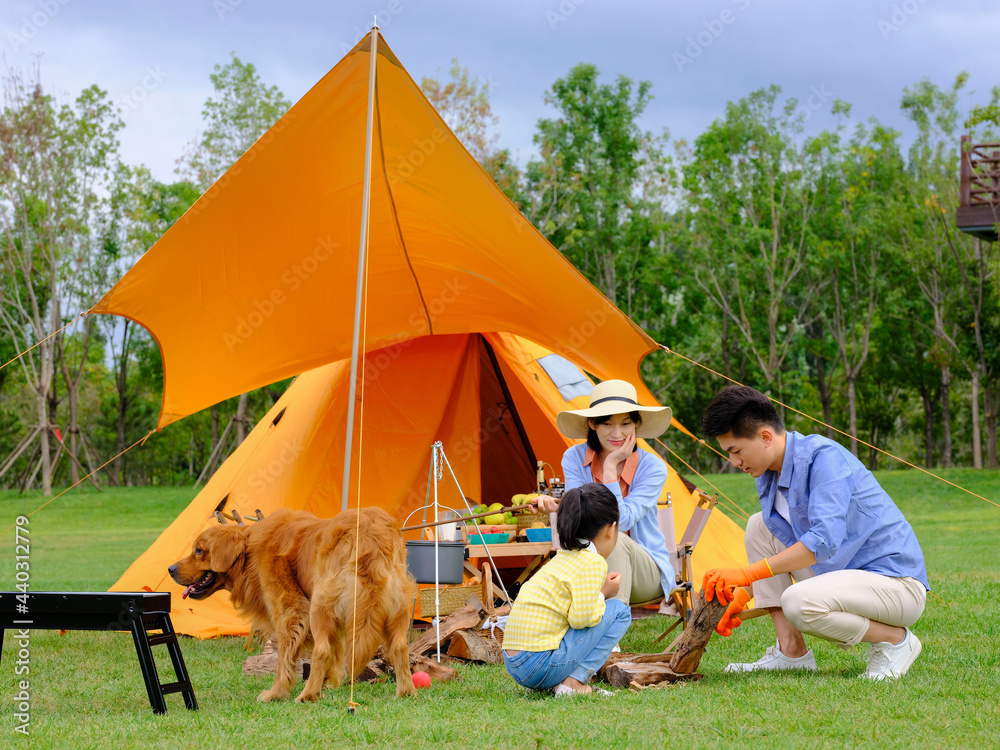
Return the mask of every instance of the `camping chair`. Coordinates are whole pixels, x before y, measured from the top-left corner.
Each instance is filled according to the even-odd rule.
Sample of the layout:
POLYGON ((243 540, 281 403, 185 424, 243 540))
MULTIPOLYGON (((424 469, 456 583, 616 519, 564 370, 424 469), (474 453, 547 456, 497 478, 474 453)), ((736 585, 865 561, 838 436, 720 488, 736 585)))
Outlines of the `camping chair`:
MULTIPOLYGON (((685 627, 693 607, 692 595, 693 585, 692 577, 691 556, 717 503, 718 494, 710 496, 696 488, 697 504, 681 539, 670 557, 675 574, 676 586, 662 597, 633 605, 639 607, 661 604, 659 613, 676 616, 677 620, 654 641, 659 642, 680 624, 685 627)), ((672 504, 668 495, 668 505, 658 507, 658 519, 660 528, 666 539, 676 539, 672 504)))

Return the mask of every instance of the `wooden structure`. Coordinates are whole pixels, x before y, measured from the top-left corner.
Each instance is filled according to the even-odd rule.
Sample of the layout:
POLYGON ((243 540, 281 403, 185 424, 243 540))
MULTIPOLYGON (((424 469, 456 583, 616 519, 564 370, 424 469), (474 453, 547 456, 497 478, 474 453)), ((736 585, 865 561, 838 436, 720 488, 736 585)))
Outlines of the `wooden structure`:
POLYGON ((997 227, 1000 222, 1000 143, 973 144, 968 136, 961 137, 960 193, 956 219, 958 228, 962 231, 987 241, 998 241, 997 227))

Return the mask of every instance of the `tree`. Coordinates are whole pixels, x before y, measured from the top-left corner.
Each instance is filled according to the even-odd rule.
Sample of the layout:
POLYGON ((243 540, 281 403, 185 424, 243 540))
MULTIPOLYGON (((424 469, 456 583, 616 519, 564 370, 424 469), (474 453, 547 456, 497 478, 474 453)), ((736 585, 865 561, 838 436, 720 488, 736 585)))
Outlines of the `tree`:
MULTIPOLYGON (((918 136, 910 150, 909 165, 920 190, 914 196, 917 210, 922 213, 921 233, 908 236, 908 249, 921 280, 921 287, 935 310, 935 331, 941 344, 967 371, 971 381, 972 449, 974 468, 982 468, 979 404, 981 387, 984 395, 988 441, 988 460, 991 468, 997 468, 997 423, 1000 406, 1000 359, 992 342, 998 338, 997 293, 994 280, 997 273, 998 258, 996 244, 985 245, 956 230, 954 221, 958 200, 958 96, 968 81, 968 74, 960 73, 948 90, 942 90, 926 78, 905 90, 902 102, 903 113, 917 125, 918 136)), ((947 398, 951 376, 949 367, 942 370, 942 398, 947 398)))
MULTIPOLYGON (((19 351, 37 344, 37 348, 19 360, 27 383, 35 397, 41 445, 42 493, 52 494, 52 468, 50 434, 55 425, 52 410, 57 402, 54 377, 59 361, 60 339, 51 336, 64 325, 62 310, 68 299, 80 294, 71 271, 75 263, 86 263, 92 248, 91 219, 117 148, 117 132, 122 126, 104 92, 95 86, 85 89, 71 105, 58 105, 50 95, 44 94, 36 68, 34 81, 26 81, 19 71, 12 72, 4 82, 5 105, 0 122, 0 251, 8 285, 0 306, 0 318, 19 351)), ((75 388, 80 379, 66 368, 66 381, 74 396, 71 418, 75 418, 75 388)), ((86 363, 86 352, 79 361, 86 363)))
POLYGON ((249 149, 290 108, 291 103, 276 86, 265 86, 252 63, 243 63, 233 52, 231 61, 225 66, 216 64, 210 78, 215 93, 205 101, 202 114, 205 127, 201 139, 188 145, 187 152, 177 161, 177 173, 204 192, 249 149))
POLYGON ((826 281, 808 274, 809 224, 814 218, 817 198, 816 185, 823 160, 829 156, 821 140, 802 146, 796 142, 802 130, 802 115, 796 112, 797 102, 792 98, 779 108, 780 87, 774 86, 727 105, 725 118, 714 122, 695 142, 691 163, 684 168, 684 186, 688 194, 689 222, 693 232, 695 278, 711 302, 718 307, 742 339, 744 349, 766 383, 775 383, 780 394, 785 366, 813 315, 811 303, 826 281))
POLYGON ((473 79, 468 69, 460 66, 457 59, 453 59, 448 81, 443 84, 435 78, 427 77, 422 78, 420 88, 431 103, 473 157, 486 168, 498 155, 496 146, 500 135, 489 133, 489 129, 499 121, 499 117, 493 114, 490 102, 490 81, 480 83, 478 79, 473 79))
MULTIPOLYGON (((899 272, 895 259, 901 221, 905 220, 907 203, 900 196, 907 186, 903 161, 898 144, 899 133, 875 124, 870 128, 859 125, 853 138, 843 148, 837 135, 830 136, 829 147, 831 158, 823 167, 821 189, 827 199, 822 202, 828 215, 818 217, 824 235, 817 238, 817 271, 829 280, 829 291, 814 298, 825 327, 835 342, 845 382, 851 452, 857 457, 858 411, 856 384, 871 352, 871 338, 885 292, 896 282, 899 272)), ((836 103, 834 110, 847 114, 846 104, 836 103)))
POLYGON ((656 136, 639 128, 638 121, 651 98, 649 81, 636 84, 623 75, 612 84, 599 84, 597 67, 582 63, 554 83, 546 102, 557 107, 559 118, 539 120, 535 141, 542 156, 528 165, 526 184, 537 227, 614 303, 630 316, 638 310, 641 294, 635 285, 656 255, 654 251, 664 217, 662 203, 672 185, 669 162, 664 153, 666 135, 656 136))
MULTIPOLYGON (((110 193, 108 218, 103 234, 104 243, 99 270, 102 287, 107 289, 192 206, 200 193, 193 184, 184 181, 168 184, 155 180, 146 167, 129 168, 122 165, 118 171, 110 193)), ((135 415, 130 413, 149 387, 158 384, 162 393, 162 367, 156 345, 142 327, 129 320, 115 316, 101 316, 109 349, 116 396, 113 403, 115 442, 114 482, 126 484, 126 458, 122 453, 135 437, 134 433, 148 428, 137 421, 135 415), (148 363, 143 378, 137 379, 133 372, 144 362, 148 363)))

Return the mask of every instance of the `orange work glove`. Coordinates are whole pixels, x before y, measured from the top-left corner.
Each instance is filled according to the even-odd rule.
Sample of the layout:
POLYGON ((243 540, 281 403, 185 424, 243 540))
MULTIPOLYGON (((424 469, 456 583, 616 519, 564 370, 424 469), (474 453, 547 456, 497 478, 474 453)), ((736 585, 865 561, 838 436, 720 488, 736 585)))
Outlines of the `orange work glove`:
POLYGON ((734 592, 734 597, 714 630, 722 636, 727 637, 731 635, 733 629, 740 626, 742 621, 738 615, 743 612, 747 603, 751 597, 750 593, 744 588, 736 588, 734 592))
POLYGON ((772 577, 773 573, 765 558, 746 567, 740 568, 718 568, 707 571, 703 580, 703 585, 706 601, 712 601, 713 597, 718 595, 718 602, 729 602, 733 600, 733 588, 747 586, 760 579, 772 577))

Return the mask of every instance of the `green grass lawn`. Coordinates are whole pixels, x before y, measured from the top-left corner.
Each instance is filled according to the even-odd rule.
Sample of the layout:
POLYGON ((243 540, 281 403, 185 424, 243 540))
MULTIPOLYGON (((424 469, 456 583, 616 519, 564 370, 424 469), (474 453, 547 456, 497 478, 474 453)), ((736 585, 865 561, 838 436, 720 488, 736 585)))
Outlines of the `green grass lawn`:
MULTIPOLYGON (((714 637, 701 663, 703 682, 641 691, 618 690, 614 697, 558 701, 519 689, 500 667, 464 667, 460 683, 436 684, 413 699, 395 700, 392 684, 356 686, 357 715, 348 716, 349 689, 327 690, 318 705, 260 704, 254 699, 271 678, 242 676, 243 639, 183 640, 182 645, 201 709, 189 713, 179 695, 167 696, 168 715, 151 714, 130 637, 124 633, 32 631, 31 642, 31 736, 14 734, 15 646, 8 632, 0 664, 0 746, 214 748, 331 746, 506 748, 657 747, 961 748, 1000 747, 1000 509, 914 471, 880 473, 879 478, 913 524, 924 549, 932 590, 924 616, 915 627, 925 651, 902 681, 874 685, 857 680, 865 647, 847 651, 812 638, 820 669, 816 674, 730 675, 723 672, 726 663, 756 659, 775 638, 767 618, 748 621, 729 639, 714 637)), ((37 513, 30 521, 32 590, 105 590, 194 495, 190 489, 77 489, 37 513)), ((950 471, 946 477, 1000 503, 1000 471, 950 471)), ((36 494, 0 493, 0 532, 45 501, 36 494)), ((648 652, 667 621, 658 617, 635 622, 623 642, 624 650, 648 652)), ((722 475, 711 480, 747 512, 757 507, 751 479, 741 475, 722 475)), ((14 532, 0 535, 0 590, 14 585, 14 532)), ((160 677, 173 680, 164 649, 160 648, 160 677)))

